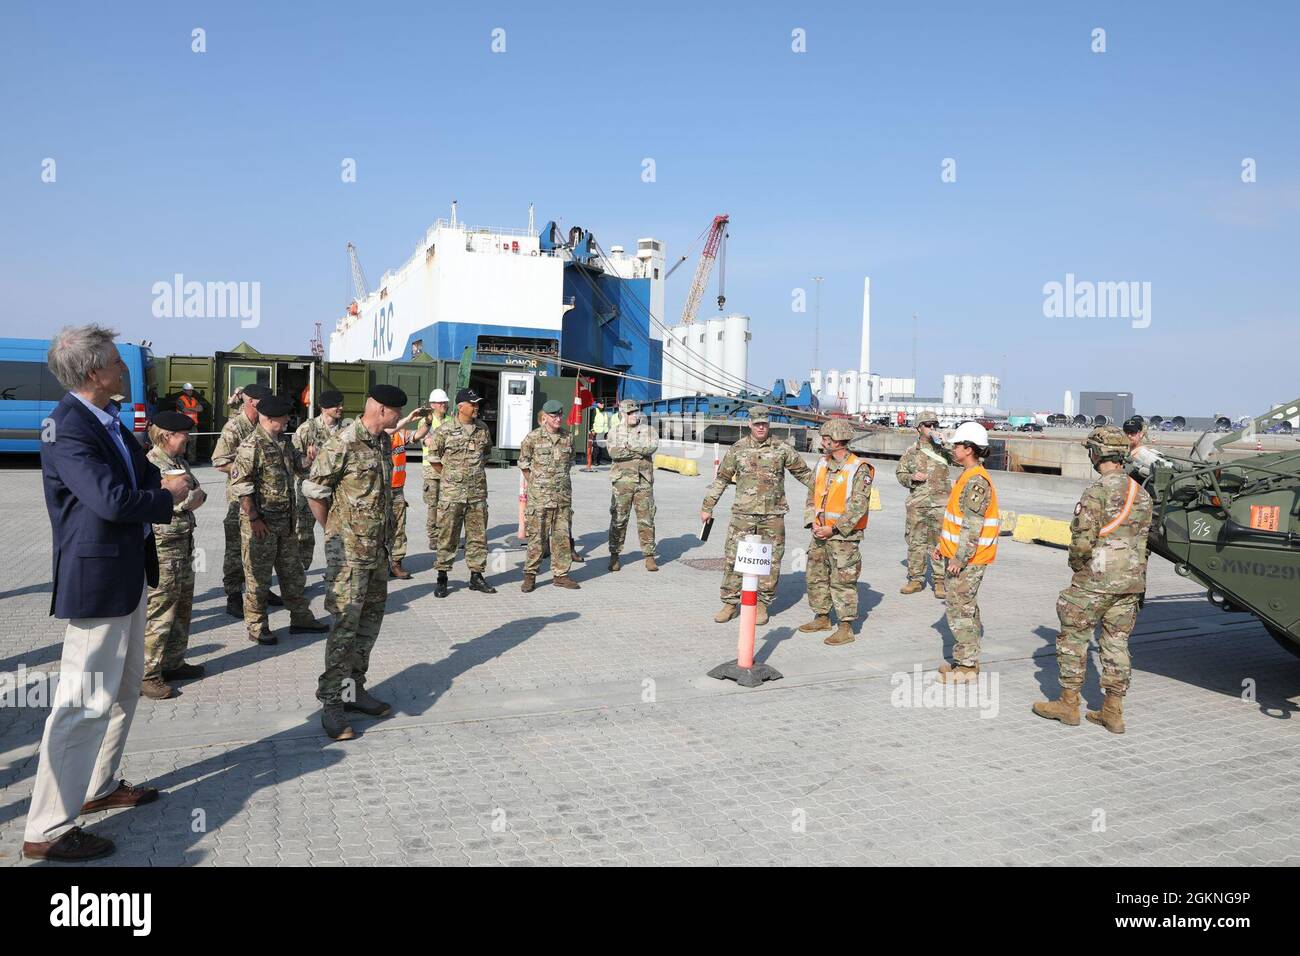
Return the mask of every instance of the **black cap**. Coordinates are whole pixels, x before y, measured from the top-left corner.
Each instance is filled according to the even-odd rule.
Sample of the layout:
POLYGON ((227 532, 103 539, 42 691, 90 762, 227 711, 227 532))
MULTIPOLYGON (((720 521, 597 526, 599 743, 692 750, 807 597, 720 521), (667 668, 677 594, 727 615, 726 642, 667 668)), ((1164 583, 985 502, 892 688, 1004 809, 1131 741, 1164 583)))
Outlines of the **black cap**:
POLYGON ((286 396, 272 395, 260 401, 257 409, 259 414, 269 417, 280 417, 289 415, 293 409, 293 404, 286 396))
POLYGON ((167 431, 176 432, 188 431, 195 426, 194 421, 186 415, 175 411, 160 411, 153 416, 152 423, 159 428, 167 431))
POLYGON ((404 408, 408 401, 406 393, 400 388, 385 384, 376 384, 370 390, 367 396, 390 408, 400 410, 404 408))
POLYGON ((260 401, 269 397, 273 394, 271 389, 258 383, 253 383, 244 387, 244 395, 249 398, 255 399, 260 401))
POLYGON ((342 405, 344 400, 342 393, 336 390, 327 390, 320 394, 318 403, 320 408, 332 408, 342 405))
POLYGON ((472 388, 463 388, 458 391, 455 398, 456 405, 458 405, 464 402, 475 403, 481 402, 482 398, 476 394, 472 388))
POLYGON ((1137 434, 1141 432, 1144 426, 1144 420, 1139 416, 1133 416, 1124 422, 1122 426, 1123 431, 1127 434, 1137 434))

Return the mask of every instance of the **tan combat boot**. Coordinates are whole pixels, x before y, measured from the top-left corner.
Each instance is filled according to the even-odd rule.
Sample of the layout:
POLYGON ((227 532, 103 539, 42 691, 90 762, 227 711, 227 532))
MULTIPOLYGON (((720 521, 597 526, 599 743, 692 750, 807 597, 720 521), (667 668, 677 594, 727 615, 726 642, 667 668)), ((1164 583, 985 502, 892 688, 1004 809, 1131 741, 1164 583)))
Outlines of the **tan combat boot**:
POLYGON ((553 586, 569 589, 580 589, 580 585, 567 575, 558 575, 553 578, 553 586))
POLYGON ((908 581, 900 590, 899 594, 913 594, 924 590, 924 583, 916 581, 908 581))
POLYGON ((934 583, 934 594, 937 599, 944 600, 946 599, 946 587, 944 581, 940 580, 936 580, 934 583))
POLYGON ((816 614, 812 621, 797 627, 800 632, 808 633, 831 630, 835 627, 828 614, 816 614))
POLYGON ((1033 712, 1042 718, 1058 720, 1062 723, 1069 726, 1077 726, 1080 722, 1079 712, 1080 696, 1078 690, 1063 688, 1059 700, 1035 702, 1032 706, 1033 712))
POLYGON ((608 570, 611 572, 618 572, 621 568, 621 562, 618 554, 611 554, 609 561, 608 570))
POLYGON ((968 666, 964 665, 951 665, 945 663, 938 668, 938 682, 946 684, 952 684, 974 682, 979 674, 979 665, 968 666))
POLYGON ((738 614, 738 608, 734 605, 728 604, 724 604, 722 609, 715 615, 714 620, 717 623, 725 623, 735 618, 738 614))
POLYGON ((648 555, 644 558, 647 571, 653 572, 657 572, 659 569, 654 556, 648 555))
POLYGON ((854 641, 855 637, 851 625, 845 621, 840 621, 835 633, 824 639, 824 644, 835 646, 849 643, 854 641))
POLYGON ((1087 711, 1086 716, 1089 721, 1102 726, 1112 733, 1122 735, 1125 731, 1122 709, 1123 696, 1108 690, 1105 697, 1101 711, 1087 711))
POLYGON ((758 602, 756 612, 756 626, 762 626, 767 624, 769 619, 769 614, 766 603, 758 602))
POLYGON ((172 687, 159 677, 149 677, 141 681, 140 695, 153 700, 162 700, 172 698, 175 693, 172 687))
POLYGON ((524 593, 532 592, 535 588, 535 575, 526 573, 523 578, 521 585, 521 591, 524 593))

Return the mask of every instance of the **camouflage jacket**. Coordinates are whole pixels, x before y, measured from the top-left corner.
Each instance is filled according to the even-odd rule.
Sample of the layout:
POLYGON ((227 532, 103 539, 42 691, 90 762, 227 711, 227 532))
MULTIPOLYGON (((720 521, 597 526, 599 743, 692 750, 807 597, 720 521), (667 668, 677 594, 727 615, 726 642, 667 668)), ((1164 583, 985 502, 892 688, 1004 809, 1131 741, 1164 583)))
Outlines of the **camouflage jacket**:
MULTIPOLYGON (((433 434, 445 422, 449 421, 452 416, 448 415, 439 416, 431 410, 428 414, 418 417, 410 423, 416 433, 427 425, 428 433, 420 440, 427 443, 433 438, 433 434)), ((423 444, 422 461, 422 475, 427 480, 440 480, 440 476, 433 468, 433 463, 430 459, 428 444, 423 444)))
POLYGON ((252 495, 256 512, 273 517, 287 517, 293 514, 296 506, 295 487, 297 478, 305 469, 305 462, 286 437, 274 438, 259 425, 239 446, 230 473, 229 489, 234 499, 252 495))
POLYGON ((373 569, 387 562, 386 545, 393 497, 391 439, 384 431, 373 437, 358 419, 327 441, 317 454, 308 477, 302 484, 303 494, 308 498, 329 502, 326 534, 341 536, 345 563, 360 569, 373 569))
POLYGON ((784 514, 789 511, 785 490, 785 470, 789 470, 794 477, 810 489, 813 484, 813 473, 792 446, 768 437, 760 444, 750 436, 745 436, 730 447, 721 464, 717 476, 707 490, 702 510, 711 513, 729 484, 735 481, 736 491, 732 511, 736 513, 769 515, 784 514))
POLYGON ((425 450, 425 465, 441 464, 439 500, 457 503, 479 503, 487 500, 487 489, 485 464, 492 445, 491 435, 486 426, 476 419, 467 424, 449 417, 432 433, 433 441, 425 450))
POLYGON ((1120 470, 1103 475, 1083 492, 1071 524, 1072 538, 1069 554, 1069 565, 1075 573, 1071 582, 1073 586, 1086 591, 1114 594, 1141 593, 1145 591, 1148 533, 1152 521, 1153 509, 1151 497, 1120 470))
MULTIPOLYGON (((857 524, 869 511, 874 469, 865 459, 860 464, 855 474, 845 505, 843 516, 834 523, 834 532, 829 540, 862 541, 865 529, 856 529, 857 524)), ((817 507, 815 500, 815 480, 816 470, 814 467, 814 484, 810 486, 803 514, 803 525, 808 528, 812 526, 817 507)), ((846 462, 838 462, 833 457, 825 456, 826 466, 831 476, 829 481, 835 481, 834 476, 845 466, 846 462)))
POLYGON ((950 470, 946 461, 950 460, 945 450, 932 443, 919 440, 900 457, 895 473, 900 484, 909 491, 906 505, 911 506, 938 508, 944 507, 951 490, 950 470), (912 476, 917 472, 925 472, 928 478, 922 482, 915 481, 912 476))
POLYGON ((341 419, 337 425, 331 426, 322 413, 308 420, 296 429, 292 437, 292 444, 306 463, 309 448, 315 446, 318 452, 329 439, 353 423, 350 419, 341 419))
MULTIPOLYGON (((186 546, 185 539, 191 536, 196 525, 195 515, 188 509, 195 493, 191 492, 190 496, 183 502, 174 503, 172 520, 168 525, 154 524, 153 530, 160 553, 169 546, 186 546)), ((176 458, 169 457, 159 446, 153 446, 147 454, 147 458, 162 472, 179 468, 184 470, 193 479, 193 474, 183 455, 176 458)))
POLYGON ((984 520, 992 497, 992 487, 989 481, 980 475, 974 475, 966 482, 958 504, 963 517, 962 528, 959 539, 955 561, 964 566, 974 555, 980 538, 985 532, 984 520))
POLYGON ((611 480, 616 483, 623 481, 652 484, 654 479, 654 456, 659 444, 658 437, 650 425, 643 420, 635 427, 629 426, 620 413, 615 419, 607 432, 606 449, 613 463, 611 467, 611 480))
POLYGON ((526 494, 528 507, 558 507, 571 505, 572 495, 570 470, 573 462, 573 441, 571 432, 561 427, 552 435, 543 427, 537 427, 526 436, 521 445, 519 463, 520 470, 530 470, 526 494))
MULTIPOLYGON (((223 427, 212 454, 212 465, 216 467, 232 464, 235 458, 238 447, 253 431, 258 426, 248 420, 245 414, 241 410, 235 412, 223 427)), ((226 499, 228 503, 236 500, 230 489, 230 476, 227 472, 226 499)))

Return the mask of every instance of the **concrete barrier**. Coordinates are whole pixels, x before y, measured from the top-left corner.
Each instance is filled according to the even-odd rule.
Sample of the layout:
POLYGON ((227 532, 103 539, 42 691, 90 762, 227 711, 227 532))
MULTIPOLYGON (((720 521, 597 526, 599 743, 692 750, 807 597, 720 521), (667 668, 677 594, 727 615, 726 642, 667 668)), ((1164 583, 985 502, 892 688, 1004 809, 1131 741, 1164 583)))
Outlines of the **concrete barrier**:
POLYGON ((686 476, 699 476, 698 462, 690 459, 657 454, 654 458, 654 467, 658 469, 673 471, 686 476))
POLYGON ((1072 540, 1070 522, 1029 514, 1020 514, 1016 518, 1013 534, 1013 540, 1026 543, 1040 543, 1068 547, 1072 540))

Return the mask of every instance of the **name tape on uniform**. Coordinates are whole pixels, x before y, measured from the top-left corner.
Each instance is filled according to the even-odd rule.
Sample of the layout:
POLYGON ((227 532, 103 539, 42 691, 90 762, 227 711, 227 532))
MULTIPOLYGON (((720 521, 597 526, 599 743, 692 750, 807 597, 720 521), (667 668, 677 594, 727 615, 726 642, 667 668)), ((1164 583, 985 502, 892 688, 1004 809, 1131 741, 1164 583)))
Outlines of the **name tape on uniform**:
POLYGON ((735 572, 745 574, 766 575, 771 574, 773 547, 772 543, 748 542, 742 540, 737 543, 737 551, 734 567, 735 572))

